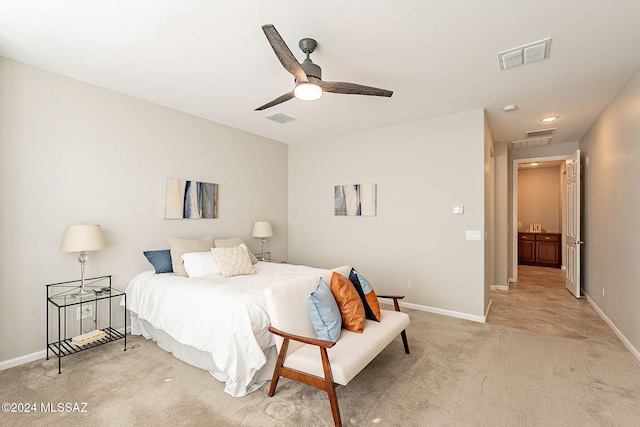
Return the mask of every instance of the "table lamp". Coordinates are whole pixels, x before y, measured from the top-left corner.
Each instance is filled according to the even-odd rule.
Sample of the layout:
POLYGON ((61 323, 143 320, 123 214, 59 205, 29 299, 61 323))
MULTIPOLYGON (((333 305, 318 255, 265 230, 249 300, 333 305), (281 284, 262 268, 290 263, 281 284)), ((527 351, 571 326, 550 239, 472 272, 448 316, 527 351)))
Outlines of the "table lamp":
POLYGON ((70 225, 66 227, 61 241, 60 248, 61 252, 79 252, 78 259, 81 265, 81 286, 79 292, 75 294, 77 298, 91 294, 91 292, 85 290, 85 264, 88 258, 85 252, 90 251, 100 250, 105 248, 105 244, 100 225, 90 225, 82 224, 80 225, 70 225))
POLYGON ((264 261, 265 247, 266 237, 273 237, 273 231, 272 227, 271 222, 267 221, 256 221, 253 228, 252 237, 261 238, 262 248, 261 261, 264 261))

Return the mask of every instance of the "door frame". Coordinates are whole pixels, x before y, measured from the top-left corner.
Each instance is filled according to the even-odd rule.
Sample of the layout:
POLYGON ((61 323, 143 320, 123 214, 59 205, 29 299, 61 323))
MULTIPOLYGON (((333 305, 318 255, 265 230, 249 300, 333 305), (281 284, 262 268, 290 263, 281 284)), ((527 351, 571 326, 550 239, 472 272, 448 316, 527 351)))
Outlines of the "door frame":
MULTIPOLYGON (((511 272, 513 276, 509 278, 509 282, 517 283, 518 273, 518 165, 523 163, 542 162, 564 160, 568 159, 573 153, 565 155, 547 156, 541 156, 529 158, 517 159, 512 159, 512 222, 511 226, 512 234, 511 272)), ((565 213, 564 211, 565 207, 562 204, 562 217, 565 213)), ((564 227, 564 223, 560 226, 564 227)), ((564 229, 560 232, 564 233, 564 229)))

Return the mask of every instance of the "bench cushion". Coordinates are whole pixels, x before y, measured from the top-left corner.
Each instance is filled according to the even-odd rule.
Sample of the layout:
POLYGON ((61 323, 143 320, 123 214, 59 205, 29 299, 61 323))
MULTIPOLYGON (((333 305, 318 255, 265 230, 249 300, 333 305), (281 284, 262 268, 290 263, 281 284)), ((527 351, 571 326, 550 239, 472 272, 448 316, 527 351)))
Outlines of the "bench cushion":
MULTIPOLYGON (((344 330, 335 346, 327 350, 331 364, 331 368, 334 382, 345 386, 411 323, 407 313, 385 310, 381 310, 381 322, 366 320, 364 332, 360 334, 344 330)), ((319 348, 312 345, 303 345, 288 353, 284 366, 321 377, 324 376, 319 348)))

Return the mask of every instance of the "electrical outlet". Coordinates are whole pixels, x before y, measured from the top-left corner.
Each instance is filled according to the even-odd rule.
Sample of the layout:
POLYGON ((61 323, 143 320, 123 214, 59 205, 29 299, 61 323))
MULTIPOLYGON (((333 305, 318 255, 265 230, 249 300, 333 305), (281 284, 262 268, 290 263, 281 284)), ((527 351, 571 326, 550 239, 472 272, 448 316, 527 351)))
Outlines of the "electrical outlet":
POLYGON ((93 318, 93 306, 91 305, 84 305, 81 307, 77 307, 77 320, 79 320, 87 318, 93 318))
POLYGON ((407 280, 406 283, 407 289, 411 290, 413 286, 412 282, 411 280, 407 280))

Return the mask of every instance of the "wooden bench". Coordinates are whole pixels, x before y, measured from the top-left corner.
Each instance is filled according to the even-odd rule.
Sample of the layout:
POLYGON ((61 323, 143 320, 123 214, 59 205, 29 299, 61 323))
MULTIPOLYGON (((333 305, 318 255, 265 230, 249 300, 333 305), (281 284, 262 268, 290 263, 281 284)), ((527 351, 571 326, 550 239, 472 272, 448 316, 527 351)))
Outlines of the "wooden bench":
MULTIPOLYGON (((360 334, 342 329, 340 337, 336 343, 318 339, 308 314, 307 301, 310 294, 315 288, 320 277, 310 277, 303 280, 297 280, 266 290, 266 302, 271 322, 270 330, 275 336, 277 349, 279 353, 268 395, 273 397, 280 376, 307 384, 327 392, 331 407, 335 426, 342 426, 335 387, 339 384, 345 386, 400 334, 402 336, 405 352, 409 355, 409 349, 405 329, 410 323, 409 316, 405 313, 400 312, 398 301, 403 296, 378 296, 393 299, 395 310, 381 310, 381 322, 366 320, 364 332, 360 334)), ((351 266, 343 266, 329 272, 328 277, 322 277, 329 284, 332 271, 336 271, 346 277, 350 274, 351 266)))

